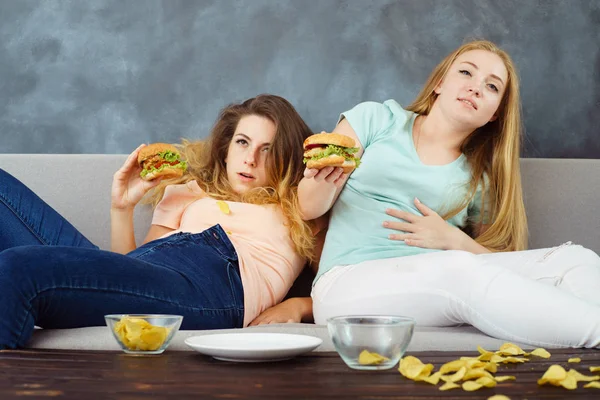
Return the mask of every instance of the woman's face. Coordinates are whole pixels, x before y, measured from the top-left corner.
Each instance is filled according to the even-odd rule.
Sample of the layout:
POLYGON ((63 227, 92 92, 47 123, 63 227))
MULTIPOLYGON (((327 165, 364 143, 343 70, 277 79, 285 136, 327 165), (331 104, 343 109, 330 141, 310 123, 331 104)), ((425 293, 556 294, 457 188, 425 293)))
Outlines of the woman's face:
POLYGON ((456 121, 474 130, 497 118, 496 113, 504 95, 508 77, 508 73, 504 63, 500 57, 493 53, 483 50, 471 50, 460 55, 451 66, 443 80, 434 91, 439 95, 436 101, 442 111, 448 118, 456 121))
POLYGON ((264 117, 255 115, 249 115, 241 118, 237 126, 228 148, 227 156, 225 160, 228 180, 234 191, 240 195, 254 188, 267 186, 267 181, 266 160, 276 132, 276 126, 272 121, 264 117))

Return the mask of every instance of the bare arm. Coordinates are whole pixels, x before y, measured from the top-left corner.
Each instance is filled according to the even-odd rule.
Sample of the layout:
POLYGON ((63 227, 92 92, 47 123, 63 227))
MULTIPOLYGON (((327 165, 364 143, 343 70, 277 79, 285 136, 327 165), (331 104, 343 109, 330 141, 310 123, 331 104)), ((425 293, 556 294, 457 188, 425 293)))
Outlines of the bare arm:
MULTIPOLYGON (((476 242, 475 239, 471 237, 464 232, 457 229, 460 233, 458 237, 459 237, 452 249, 457 250, 462 250, 470 252, 476 254, 490 253, 493 251, 486 247, 476 242)), ((479 236, 480 233, 475 236, 475 237, 479 236)))
POLYGON ((463 232, 464 236, 463 236, 461 241, 458 245, 458 249, 468 251, 472 253, 477 254, 490 253, 494 251, 478 243, 473 239, 476 238, 485 232, 491 226, 488 224, 480 224, 473 227, 473 233, 474 237, 472 238, 463 232))
POLYGON ((111 209, 110 213, 111 217, 111 250, 116 253, 125 254, 133 250, 137 247, 135 242, 133 222, 133 209, 111 209))
MULTIPOLYGON (((300 208, 304 220, 311 220, 320 217, 330 210, 337 199, 350 174, 342 176, 342 169, 328 167, 319 171, 307 169, 299 185, 298 193, 300 208)), ((359 148, 356 157, 360 158, 364 151, 356 133, 349 123, 344 118, 336 127, 333 132, 351 137, 359 148)))
POLYGON ((125 254, 133 250, 137 247, 135 241, 133 219, 134 209, 137 204, 147 192, 158 184, 160 179, 149 182, 145 181, 140 178, 141 167, 137 164, 137 157, 140 150, 145 145, 141 145, 131 153, 121 168, 114 174, 111 192, 111 250, 116 253, 125 254))

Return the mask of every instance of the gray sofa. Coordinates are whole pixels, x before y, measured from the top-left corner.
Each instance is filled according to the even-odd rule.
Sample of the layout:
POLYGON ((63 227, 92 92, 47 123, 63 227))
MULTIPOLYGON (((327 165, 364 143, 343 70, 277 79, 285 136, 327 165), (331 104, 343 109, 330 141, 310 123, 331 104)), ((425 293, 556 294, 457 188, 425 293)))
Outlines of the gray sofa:
MULTIPOLYGON (((569 240, 600 252, 600 214, 598 210, 598 198, 600 194, 600 160, 540 159, 522 159, 522 166, 526 205, 530 226, 530 248, 550 247, 569 240)), ((20 179, 63 215, 91 240, 103 249, 109 249, 109 198, 112 176, 127 156, 121 155, 44 155, 0 154, 0 167, 20 179)), ((448 328, 436 328, 418 327, 408 351, 449 350, 465 351, 474 350, 478 344, 486 348, 496 348, 504 342, 488 336, 469 326, 448 328)), ((36 348, 105 350, 119 349, 106 327, 90 327, 70 330, 36 330, 29 347, 36 348)), ((250 331, 301 333, 320 337, 325 341, 316 351, 333 351, 332 344, 328 336, 326 327, 312 324, 278 324, 244 329, 250 331)), ((149 227, 151 210, 147 207, 138 207, 135 216, 136 236, 139 244, 149 227)), ((179 331, 171 345, 170 350, 190 350, 183 342, 186 337, 215 332, 211 331, 179 331)), ((292 290, 294 294, 308 295, 310 276, 305 275, 292 290)))

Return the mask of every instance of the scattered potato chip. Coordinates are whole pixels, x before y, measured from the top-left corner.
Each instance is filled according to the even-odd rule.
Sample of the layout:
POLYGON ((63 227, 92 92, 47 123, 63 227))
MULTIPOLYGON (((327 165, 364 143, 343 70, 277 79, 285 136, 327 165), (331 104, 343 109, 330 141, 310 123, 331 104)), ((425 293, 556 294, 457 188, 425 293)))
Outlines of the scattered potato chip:
POLYGON ((559 381, 563 380, 567 377, 567 373, 564 368, 559 365, 551 365, 541 378, 538 380, 538 384, 542 385, 548 382, 555 381, 559 381))
POLYGON ((474 391, 479 389, 483 387, 481 384, 474 381, 467 381, 462 384, 462 389, 466 391, 474 391))
POLYGON ((475 381, 475 382, 489 388, 496 387, 497 383, 493 378, 493 377, 484 376, 479 378, 475 381))
POLYGON ((584 375, 577 371, 573 369, 570 369, 567 373, 567 375, 573 376, 578 382, 581 381, 589 382, 592 381, 596 381, 600 380, 600 376, 588 376, 584 375))
POLYGON ((560 385, 569 390, 573 390, 577 389, 577 381, 575 377, 571 375, 568 375, 564 380, 560 382, 560 385))
POLYGON ((596 382, 591 382, 584 385, 584 388, 595 388, 600 389, 600 382, 596 382))
POLYGON ((452 375, 440 378, 443 380, 447 382, 457 382, 463 379, 467 371, 467 367, 463 366, 461 368, 452 375))
POLYGON ((500 355, 505 356, 512 356, 523 355, 526 353, 520 347, 514 344, 510 343, 504 343, 500 348, 499 350, 494 353, 500 355))
POLYGON ((134 317, 125 316, 114 325, 114 330, 121 341, 128 349, 132 350, 153 351, 158 349, 162 346, 168 335, 169 329, 165 327, 155 326, 143 319, 134 317))
POLYGON ((369 352, 368 350, 364 350, 359 354, 359 358, 358 361, 360 365, 377 365, 383 363, 381 362, 389 361, 389 358, 386 357, 374 352, 369 352))
POLYGON ((581 362, 581 358, 577 357, 573 357, 575 358, 570 358, 568 359, 568 363, 577 363, 581 362))
POLYGON ((600 366, 590 366, 589 368, 591 372, 600 372, 600 366))
POLYGON ((518 357, 508 356, 510 357, 505 357, 495 354, 491 357, 490 362, 496 363, 505 363, 503 364, 510 363, 523 363, 528 361, 527 359, 518 357))
POLYGON ((538 348, 529 353, 529 354, 537 356, 543 358, 550 358, 551 356, 551 354, 546 350, 542 348, 538 348))
POLYGON ((475 381, 468 381, 464 382, 462 386, 463 390, 468 391, 474 391, 479 389, 483 387, 489 387, 487 388, 495 387, 496 385, 496 381, 490 378, 485 377, 481 377, 475 381))
POLYGON ((510 400, 510 398, 504 395, 494 395, 490 397, 486 400, 510 400))
POLYGON ((514 376, 497 376, 493 378, 498 382, 502 382, 510 380, 516 380, 516 377, 514 376))
POLYGON ((538 380, 538 385, 543 385, 548 383, 554 386, 561 386, 567 389, 572 390, 577 389, 577 380, 573 374, 569 374, 559 365, 551 365, 545 373, 542 378, 538 380))
POLYGON ((433 385, 437 385, 439 382, 441 375, 442 375, 440 371, 437 372, 425 378, 422 380, 433 385))
POLYGON ((453 382, 447 381, 444 385, 440 386, 439 390, 441 391, 452 390, 450 389, 460 388, 461 386, 453 382))
POLYGON ((492 373, 496 373, 497 371, 497 365, 496 363, 488 362, 484 367, 484 369, 492 373))
POLYGON ((422 381, 426 377, 430 376, 431 372, 434 368, 433 364, 424 364, 417 358, 413 356, 407 356, 402 358, 398 369, 401 374, 407 378, 416 381, 422 381))
POLYGON ((465 366, 465 360, 453 360, 442 365, 439 370, 442 374, 446 374, 450 372, 455 372, 459 370, 461 368, 465 366))
POLYGON ((490 361, 493 356, 495 355, 494 352, 491 352, 484 349, 480 346, 477 346, 477 350, 479 351, 480 355, 478 358, 482 361, 490 361))
POLYGON ((216 202, 221 212, 227 215, 231 214, 230 213, 230 210, 229 205, 225 202, 220 200, 216 202))
POLYGON ((477 379, 482 377, 486 377, 492 379, 493 379, 493 376, 487 371, 482 368, 476 368, 472 369, 468 369, 466 373, 462 379, 465 381, 470 380, 477 379))

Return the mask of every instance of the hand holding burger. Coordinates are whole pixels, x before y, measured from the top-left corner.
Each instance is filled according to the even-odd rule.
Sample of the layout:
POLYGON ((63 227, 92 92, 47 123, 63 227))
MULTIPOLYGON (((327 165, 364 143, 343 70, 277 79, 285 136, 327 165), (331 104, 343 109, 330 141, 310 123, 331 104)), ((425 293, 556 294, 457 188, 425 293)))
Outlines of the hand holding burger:
POLYGON ((182 176, 187 169, 187 165, 185 161, 181 160, 179 152, 173 145, 164 143, 154 143, 144 147, 139 151, 137 160, 142 169, 140 176, 143 179, 149 181, 159 177, 170 178, 182 176))
POLYGON ((309 137, 304 141, 304 162, 309 169, 321 169, 327 167, 341 167, 345 174, 349 173, 360 165, 360 159, 355 158, 355 153, 359 150, 356 146, 355 142, 351 137, 340 134, 323 132, 309 137))
POLYGON ((186 162, 179 159, 179 154, 174 146, 162 143, 156 143, 149 145, 141 145, 131 153, 124 163, 114 174, 111 190, 111 210, 121 211, 126 210, 132 210, 147 192, 160 183, 160 179, 153 179, 160 177, 173 177, 182 176, 187 167, 186 162))

